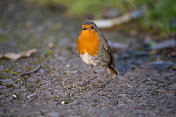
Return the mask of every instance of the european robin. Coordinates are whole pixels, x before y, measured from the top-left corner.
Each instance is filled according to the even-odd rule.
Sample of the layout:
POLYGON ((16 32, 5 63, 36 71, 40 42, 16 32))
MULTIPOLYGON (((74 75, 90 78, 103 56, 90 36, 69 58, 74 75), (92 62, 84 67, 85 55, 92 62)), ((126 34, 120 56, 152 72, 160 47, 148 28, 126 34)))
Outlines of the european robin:
POLYGON ((84 81, 82 85, 83 86, 87 84, 86 80, 93 66, 102 66, 104 67, 103 80, 103 87, 104 85, 104 81, 105 69, 108 68, 108 71, 117 75, 119 74, 119 73, 115 67, 114 57, 112 51, 111 47, 109 46, 108 42, 105 37, 97 27, 95 23, 91 22, 86 22, 81 25, 81 30, 80 35, 77 40, 77 45, 78 53, 79 53, 81 58, 84 62, 90 66, 89 70, 86 75, 84 81))

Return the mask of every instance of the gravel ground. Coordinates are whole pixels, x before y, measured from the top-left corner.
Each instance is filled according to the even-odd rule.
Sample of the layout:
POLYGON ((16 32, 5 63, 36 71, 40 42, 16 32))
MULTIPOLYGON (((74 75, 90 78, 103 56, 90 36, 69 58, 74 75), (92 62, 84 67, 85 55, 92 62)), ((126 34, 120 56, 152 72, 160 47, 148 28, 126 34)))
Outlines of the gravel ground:
MULTIPOLYGON (((88 69, 88 66, 82 62, 78 55, 75 44, 80 30, 80 22, 65 16, 59 8, 57 12, 55 12, 33 5, 29 5, 19 2, 14 3, 7 0, 2 0, 0 3, 0 53, 17 52, 34 48, 37 48, 38 52, 29 57, 15 60, 0 59, 0 116, 36 116, 59 117, 99 117, 97 116, 104 117, 141 117, 145 116, 150 117, 172 117, 176 116, 176 72, 172 69, 156 70, 137 66, 132 70, 127 72, 123 75, 117 76, 107 74, 105 80, 106 84, 105 88, 98 88, 98 85, 101 84, 101 76, 103 72, 103 68, 99 67, 95 67, 89 76, 90 83, 85 87, 81 87, 79 86, 83 81, 84 76, 88 69), (30 75, 18 77, 18 74, 31 70, 37 67, 41 63, 41 67, 37 72, 30 75), (47 47, 49 43, 53 43, 55 45, 51 48, 47 47)), ((118 32, 117 32, 120 39, 127 37, 118 32)), ((110 38, 109 34, 114 34, 114 39, 117 34, 104 31, 110 38)))

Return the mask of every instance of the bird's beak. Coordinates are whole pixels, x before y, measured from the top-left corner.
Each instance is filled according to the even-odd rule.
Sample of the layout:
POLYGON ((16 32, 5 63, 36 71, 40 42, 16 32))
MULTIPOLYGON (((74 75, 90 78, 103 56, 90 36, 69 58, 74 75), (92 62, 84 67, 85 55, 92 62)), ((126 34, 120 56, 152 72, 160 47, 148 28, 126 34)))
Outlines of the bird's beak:
POLYGON ((82 30, 86 30, 86 27, 82 27, 82 30))

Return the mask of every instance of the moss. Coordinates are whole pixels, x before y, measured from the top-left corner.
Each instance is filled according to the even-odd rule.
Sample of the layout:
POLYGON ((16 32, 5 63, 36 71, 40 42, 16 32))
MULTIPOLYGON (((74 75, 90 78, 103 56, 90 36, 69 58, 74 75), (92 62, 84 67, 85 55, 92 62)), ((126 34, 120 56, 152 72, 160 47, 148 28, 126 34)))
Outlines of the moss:
POLYGON ((27 70, 29 70, 29 71, 33 69, 31 66, 26 66, 27 70))
POLYGON ((33 93, 34 92, 36 87, 32 86, 29 86, 27 85, 25 86, 27 90, 31 93, 33 93))
POLYGON ((10 97, 12 95, 10 94, 6 94, 5 97, 10 97))
POLYGON ((4 44, 7 43, 8 39, 8 36, 4 34, 2 35, 0 35, 0 43, 4 44))
POLYGON ((20 94, 17 95, 18 99, 22 101, 23 100, 23 96, 20 94))
POLYGON ((54 69, 49 67, 48 65, 47 69, 48 67, 48 73, 52 73, 50 72, 54 71, 54 69))
POLYGON ((41 80, 36 80, 36 83, 39 83, 40 81, 41 80))
POLYGON ((91 105, 94 107, 95 107, 98 105, 96 104, 91 105))
POLYGON ((15 89, 15 86, 11 84, 4 85, 6 86, 6 87, 15 89))
POLYGON ((99 101, 95 99, 93 101, 96 103, 99 101))
POLYGON ((3 79, 8 79, 9 77, 10 76, 5 76, 7 75, 3 76, 3 79))
POLYGON ((157 96, 161 93, 158 91, 155 91, 151 92, 152 96, 157 96))
POLYGON ((25 75, 23 76, 22 76, 24 80, 28 81, 27 80, 30 78, 28 77, 32 75, 25 75))
POLYGON ((23 80, 19 78, 14 81, 17 83, 23 80))
POLYGON ((68 87, 68 89, 72 89, 77 87, 75 86, 72 86, 68 87))
POLYGON ((53 54, 54 53, 52 49, 46 49, 46 52, 48 56, 52 56, 53 54))
POLYGON ((52 98, 54 99, 52 100, 56 101, 60 101, 60 97, 57 96, 52 98))
POLYGON ((6 70, 1 70, 1 72, 8 73, 16 75, 17 73, 17 72, 10 70, 12 69, 8 69, 6 70))
POLYGON ((37 62, 40 63, 45 60, 46 57, 42 54, 41 53, 37 62))
POLYGON ((70 101, 66 100, 65 103, 66 104, 70 103, 70 101))

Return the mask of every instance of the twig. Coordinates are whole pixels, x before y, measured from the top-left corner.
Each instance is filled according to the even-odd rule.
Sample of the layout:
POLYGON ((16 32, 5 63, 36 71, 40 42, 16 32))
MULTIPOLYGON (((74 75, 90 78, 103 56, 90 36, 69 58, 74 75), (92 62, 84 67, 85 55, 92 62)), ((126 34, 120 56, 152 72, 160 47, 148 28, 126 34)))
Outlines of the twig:
POLYGON ((19 74, 18 77, 20 77, 24 75, 28 75, 39 70, 41 66, 42 65, 38 65, 36 68, 28 72, 19 74))
POLYGON ((131 21, 129 20, 134 19, 142 17, 144 15, 145 9, 138 9, 140 10, 136 10, 128 13, 122 16, 115 18, 110 19, 106 19, 92 20, 98 27, 99 28, 110 28, 116 25, 126 22, 131 21))

